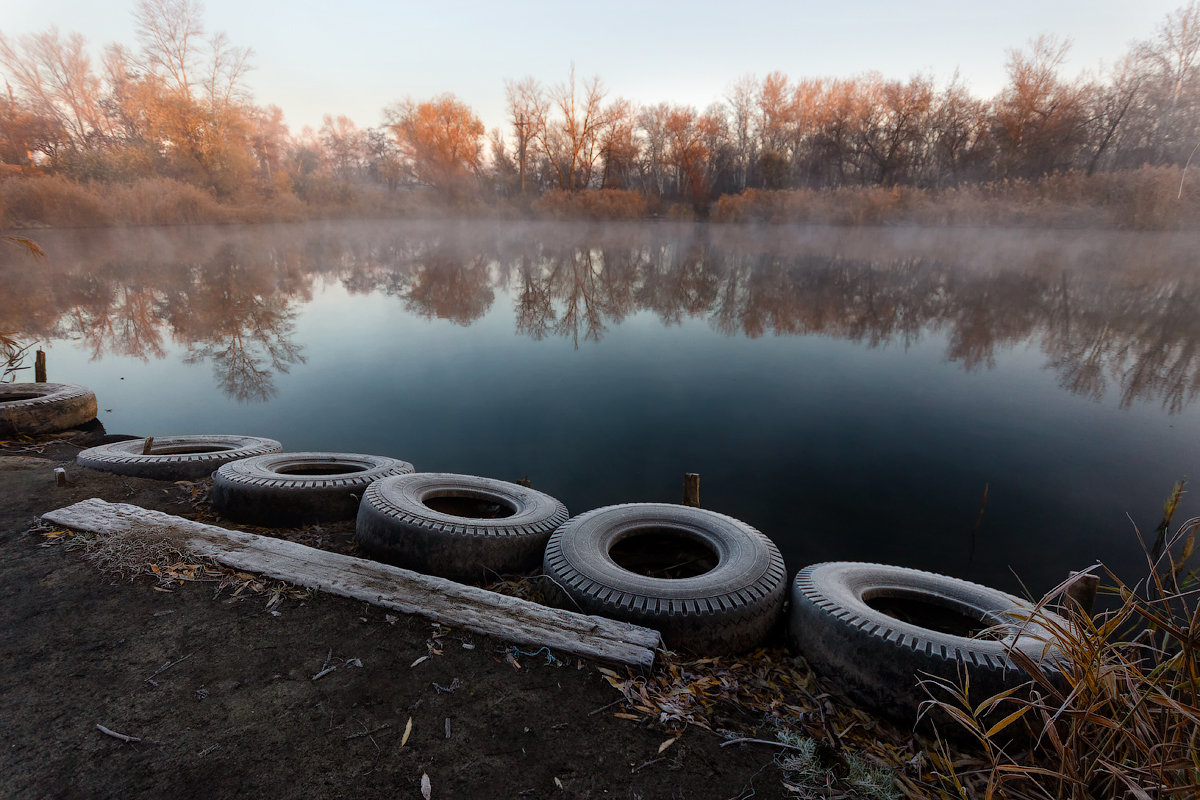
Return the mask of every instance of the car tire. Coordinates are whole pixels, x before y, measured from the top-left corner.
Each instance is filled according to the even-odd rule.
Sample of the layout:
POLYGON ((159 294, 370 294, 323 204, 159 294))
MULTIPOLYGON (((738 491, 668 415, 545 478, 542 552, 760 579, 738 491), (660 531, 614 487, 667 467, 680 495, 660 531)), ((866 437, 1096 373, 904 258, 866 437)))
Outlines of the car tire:
POLYGON ((221 515, 233 521, 268 527, 285 527, 355 518, 362 493, 372 482, 388 476, 413 472, 412 464, 393 458, 373 455, 317 452, 297 452, 268 454, 231 462, 220 467, 213 475, 212 504, 221 515))
POLYGON ((544 572, 580 611, 606 616, 659 630, 669 648, 714 656, 745 650, 760 643, 779 619, 786 589, 786 569, 778 550, 770 539, 747 524, 715 512, 685 506, 646 503, 616 505, 589 511, 568 521, 551 536, 544 559, 544 572), (672 577, 626 566, 642 554, 653 561, 666 546, 704 561, 698 573, 672 577), (617 548, 623 551, 622 564, 613 557, 617 548))
POLYGON ((541 561, 548 538, 569 516, 566 506, 549 495, 515 484, 486 477, 441 473, 417 473, 386 478, 370 485, 360 505, 356 525, 356 536, 361 548, 374 558, 416 571, 467 583, 494 580, 504 574, 535 571, 541 561))
POLYGON ((852 562, 826 562, 800 569, 792 583, 788 633, 799 654, 818 672, 863 706, 897 719, 912 721, 929 694, 920 684, 921 679, 932 678, 955 685, 969 678, 970 699, 975 703, 1028 681, 1030 676, 1010 657, 1014 647, 1054 672, 1056 655, 1054 627, 1067 631, 1068 621, 1042 608, 1035 613, 1031 604, 1007 593, 961 579, 897 566, 852 562), (972 631, 986 631, 989 638, 977 638, 972 631))
POLYGON ((56 432, 75 428, 97 418, 97 401, 93 392, 81 386, 55 383, 12 383, 0 385, 0 434, 32 435, 56 432))
POLYGON ((161 480, 193 480, 207 477, 224 464, 240 459, 280 452, 283 446, 276 440, 258 437, 231 435, 180 435, 154 438, 150 454, 143 453, 146 440, 142 438, 129 438, 92 447, 77 454, 76 461, 80 466, 118 474, 161 480))

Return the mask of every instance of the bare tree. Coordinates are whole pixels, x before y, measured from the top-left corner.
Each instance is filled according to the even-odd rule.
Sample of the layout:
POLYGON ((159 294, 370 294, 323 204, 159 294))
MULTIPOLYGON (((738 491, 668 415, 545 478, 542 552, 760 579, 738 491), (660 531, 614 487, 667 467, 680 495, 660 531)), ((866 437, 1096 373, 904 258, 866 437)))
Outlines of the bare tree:
POLYGON ((204 33, 203 20, 203 5, 197 0, 140 0, 134 11, 137 37, 141 47, 142 65, 145 70, 164 79, 171 88, 181 92, 185 100, 192 101, 191 78, 198 56, 197 51, 204 33))
POLYGON ((254 54, 251 48, 231 45, 225 32, 218 32, 210 38, 208 45, 211 58, 207 72, 205 90, 210 111, 215 116, 226 112, 231 106, 248 99, 248 93, 243 82, 246 75, 252 68, 250 60, 254 54))
POLYGON ((506 80, 506 97, 510 123, 513 127, 520 189, 521 194, 526 193, 527 183, 526 178, 530 144, 538 127, 544 126, 548 108, 548 104, 538 83, 530 76, 518 82, 506 80))
POLYGON ((601 135, 608 121, 603 104, 605 91, 598 77, 589 78, 582 87, 577 86, 573 64, 568 79, 563 83, 552 87, 535 109, 540 112, 535 122, 533 139, 540 147, 557 175, 560 188, 571 191, 588 186, 600 152, 601 135), (552 119, 547 113, 552 108, 557 111, 557 119, 552 119))
POLYGON ((1058 79, 1058 73, 1071 44, 1046 35, 1031 42, 1029 52, 1010 50, 1007 65, 1009 84, 1001 94, 995 106, 996 135, 1005 174, 1034 178, 1071 166, 1084 137, 1086 120, 1083 105, 1083 92, 1079 86, 1066 84, 1058 79))
POLYGON ((85 39, 77 33, 62 37, 54 26, 43 33, 22 36, 14 42, 0 34, 0 64, 11 74, 19 89, 21 98, 34 114, 53 120, 68 133, 72 142, 79 147, 86 146, 92 134, 103 131, 104 119, 100 109, 101 81, 92 68, 85 39))

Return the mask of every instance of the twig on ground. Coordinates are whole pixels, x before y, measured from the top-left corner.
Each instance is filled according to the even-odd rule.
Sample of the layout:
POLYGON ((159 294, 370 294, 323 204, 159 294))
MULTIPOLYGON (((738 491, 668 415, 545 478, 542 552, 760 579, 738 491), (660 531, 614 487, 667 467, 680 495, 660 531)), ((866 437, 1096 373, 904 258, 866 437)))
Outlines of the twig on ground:
POLYGON ((804 750, 804 748, 778 741, 767 740, 754 738, 743 738, 732 739, 722 742, 719 746, 723 748, 729 745, 740 743, 754 743, 795 750, 804 750))
POLYGON ((338 665, 333 665, 322 670, 313 676, 310 680, 315 681, 336 670, 338 665))
POLYGON ((647 761, 636 767, 631 769, 631 774, 635 774, 644 768, 664 760, 664 757, 658 757, 647 761))
POLYGON ((142 739, 138 737, 122 734, 112 730, 98 723, 96 727, 99 731, 107 735, 115 738, 127 743, 137 743, 142 741, 142 739))
POLYGON ((588 713, 588 716, 592 716, 616 705, 627 702, 625 698, 621 698, 598 708, 593 710, 588 713))
POLYGON ((365 730, 361 732, 352 734, 344 737, 347 740, 365 737, 369 737, 375 733, 385 729, 390 728, 390 723, 384 723, 379 726, 370 730, 365 730))
POLYGON ((155 686, 159 685, 152 679, 160 674, 194 655, 194 651, 177 660, 172 662, 168 662, 159 668, 145 680, 155 686))
POLYGON ((315 681, 323 677, 336 669, 338 665, 328 666, 332 656, 332 649, 330 649, 327 654, 325 661, 321 670, 310 679, 315 681))

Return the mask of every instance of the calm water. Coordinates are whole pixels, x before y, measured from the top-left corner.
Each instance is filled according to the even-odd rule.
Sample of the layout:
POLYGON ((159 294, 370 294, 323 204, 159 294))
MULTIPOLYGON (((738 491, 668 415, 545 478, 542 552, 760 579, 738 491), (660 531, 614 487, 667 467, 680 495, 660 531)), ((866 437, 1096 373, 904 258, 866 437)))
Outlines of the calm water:
MULTIPOLYGON (((877 560, 941 571, 1017 590, 1017 575, 1036 593, 1099 558, 1135 577, 1139 558, 1133 525, 1151 536, 1173 481, 1200 472, 1200 237, 1078 232, 696 228, 690 227, 349 223, 288 226, 39 233, 49 258, 35 264, 10 247, 1 256, 0 326, 44 341, 51 379, 94 388, 108 432, 133 434, 244 433, 279 438, 288 449, 377 453, 411 460, 419 469, 531 480, 578 512, 614 502, 679 500, 684 471, 702 473, 702 504, 750 522, 778 541, 791 569, 823 559, 877 560)), ((1177 520, 1200 512, 1187 498, 1177 520)))

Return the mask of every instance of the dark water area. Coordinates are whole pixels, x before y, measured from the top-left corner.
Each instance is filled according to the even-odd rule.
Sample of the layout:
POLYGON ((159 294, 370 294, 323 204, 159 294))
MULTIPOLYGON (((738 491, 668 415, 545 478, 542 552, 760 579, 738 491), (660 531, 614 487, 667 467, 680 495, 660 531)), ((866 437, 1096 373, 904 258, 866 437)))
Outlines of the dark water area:
MULTIPOLYGON (((1174 481, 1200 472, 1200 238, 1190 235, 1070 232, 873 229, 793 229, 657 225, 595 226, 361 222, 280 226, 41 232, 36 237, 49 257, 34 263, 12 247, 0 254, 0 325, 47 349, 50 380, 85 384, 96 392, 108 432, 159 436, 194 433, 252 434, 278 438, 290 450, 361 452, 401 457, 422 469, 530 480, 577 513, 614 502, 680 500, 683 472, 701 473, 701 504, 758 526, 779 544, 791 569, 826 559, 874 560, 939 571, 1014 590, 1043 592, 1072 570, 1103 560, 1131 579, 1144 572, 1134 526, 1151 539, 1174 481)), ((1187 495, 1176 522, 1200 512, 1187 495)))

